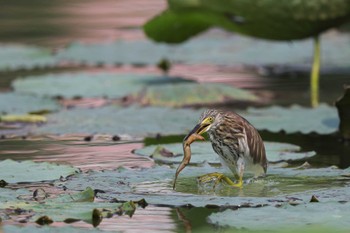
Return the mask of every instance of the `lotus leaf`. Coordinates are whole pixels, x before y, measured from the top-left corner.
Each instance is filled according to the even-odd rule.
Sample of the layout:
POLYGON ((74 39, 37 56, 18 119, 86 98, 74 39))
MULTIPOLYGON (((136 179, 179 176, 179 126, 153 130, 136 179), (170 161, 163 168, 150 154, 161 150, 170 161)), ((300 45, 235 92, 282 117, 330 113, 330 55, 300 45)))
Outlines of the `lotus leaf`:
POLYGON ((49 111, 55 111, 59 109, 59 107, 57 103, 53 100, 47 98, 43 98, 30 95, 24 95, 16 93, 0 93, 0 113, 13 114, 24 114, 32 112, 36 112, 44 110, 49 111))
POLYGON ((108 106, 95 109, 73 109, 69 111, 62 111, 48 116, 48 123, 34 130, 38 133, 51 134, 86 133, 88 134, 95 133, 106 133, 114 135, 128 134, 134 136, 150 136, 158 134, 166 135, 175 134, 180 134, 189 130, 195 122, 194 116, 199 116, 201 111, 186 109, 178 109, 159 107, 138 107, 134 106, 125 108, 114 106, 108 106))
POLYGON ((287 204, 276 207, 270 206, 259 208, 252 210, 248 209, 230 210, 225 210, 224 212, 214 213, 209 216, 208 221, 211 223, 216 225, 233 227, 236 229, 255 230, 273 232, 280 232, 281 229, 288 228, 294 232, 297 231, 310 232, 306 229, 311 229, 313 228, 321 230, 325 228, 332 231, 343 230, 343 231, 349 229, 350 225, 348 218, 350 211, 350 203, 341 203, 333 201, 327 201, 322 203, 318 203, 302 204, 294 206, 287 204))
POLYGON ((0 47, 1 52, 0 59, 1 61, 0 66, 0 70, 4 71, 9 70, 28 69, 32 69, 40 67, 50 67, 58 65, 58 60, 52 55, 50 49, 41 48, 33 46, 17 45, 8 45, 2 44, 0 47))
POLYGON ((258 109, 256 108, 249 108, 246 113, 241 114, 254 125, 258 130, 266 130, 274 132, 284 131, 288 133, 293 133, 300 132, 304 134, 315 132, 321 134, 329 134, 337 131, 339 123, 336 108, 323 104, 316 108, 308 108, 295 105, 288 108, 276 106, 258 109))
MULTIPOLYGON (((292 144, 271 142, 265 142, 266 153, 269 162, 279 162, 286 161, 299 160, 309 158, 315 155, 315 152, 300 152, 300 147, 292 144)), ((134 153, 141 155, 147 156, 151 156, 154 160, 165 163, 179 163, 182 161, 183 153, 183 148, 181 143, 175 143, 171 144, 155 145, 144 147, 146 148, 134 150, 134 153), (162 153, 162 148, 173 153, 169 156, 164 156, 162 153)), ((213 150, 210 142, 196 142, 191 145, 191 149, 192 153, 191 163, 197 164, 205 162, 212 163, 220 163, 219 157, 213 150)))
POLYGON ((136 170, 122 169, 116 171, 94 172, 87 174, 78 174, 71 179, 65 182, 55 183, 59 186, 63 185, 69 189, 76 190, 80 190, 89 186, 106 192, 99 194, 101 198, 111 199, 116 198, 119 200, 136 200, 144 198, 148 203, 172 206, 181 206, 185 205, 202 206, 213 205, 222 206, 226 205, 235 206, 240 206, 248 203, 249 206, 270 205, 274 203, 287 202, 293 197, 302 201, 309 201, 311 196, 310 192, 321 199, 331 197, 335 200, 343 200, 348 197, 344 194, 337 196, 343 192, 350 192, 349 188, 343 188, 349 181, 341 176, 349 173, 349 170, 344 170, 331 168, 309 169, 283 168, 269 167, 267 177, 263 179, 255 180, 246 179, 246 183, 242 190, 232 188, 223 184, 215 191, 210 187, 196 184, 196 177, 211 172, 226 172, 223 168, 213 167, 206 165, 199 167, 190 166, 184 169, 178 180, 176 191, 171 190, 176 167, 159 166, 149 169, 136 170))
MULTIPOLYGON (((287 65, 285 64, 300 65, 311 64, 312 59, 311 55, 313 46, 312 39, 300 41, 291 42, 281 42, 260 40, 244 37, 234 35, 230 36, 224 33, 214 33, 201 37, 197 37, 179 45, 172 45, 158 44, 148 41, 116 41, 110 44, 106 43, 89 44, 75 43, 58 54, 58 58, 65 61, 71 61, 90 64, 148 64, 153 65, 166 58, 172 62, 192 64, 214 64, 227 65, 238 64, 261 65, 274 64, 287 65)), ((323 40, 322 53, 328 55, 322 61, 322 67, 325 68, 334 66, 341 67, 348 67, 349 63, 348 55, 350 50, 338 44, 347 44, 348 38, 346 34, 340 34, 335 37, 332 33, 324 35, 325 40, 323 40)))
POLYGON ((48 75, 15 80, 13 86, 16 92, 35 94, 39 96, 62 96, 68 98, 72 98, 77 96, 84 97, 100 97, 119 98, 131 96, 133 101, 149 105, 175 106, 213 104, 214 103, 224 103, 230 101, 258 101, 256 96, 247 91, 231 87, 221 84, 199 84, 189 80, 172 77, 166 77, 150 75, 149 76, 134 74, 114 74, 108 73, 90 74, 86 73, 72 74, 67 73, 58 75, 48 75), (201 93, 206 93, 205 97, 201 93))
POLYGON ((2 179, 9 183, 31 182, 50 181, 58 179, 61 177, 66 177, 75 173, 79 170, 71 166, 65 165, 60 165, 46 162, 38 163, 30 161, 23 161, 19 162, 7 159, 0 162, 0 179, 2 179))
POLYGON ((54 221, 70 223, 81 220, 92 224, 95 226, 99 225, 103 217, 111 217, 116 213, 132 215, 135 211, 136 207, 134 203, 130 202, 122 203, 112 203, 94 202, 94 192, 95 191, 88 187, 84 191, 71 194, 63 194, 55 198, 47 199, 43 202, 39 202, 26 200, 25 202, 17 201, 2 203, 0 206, 1 209, 7 209, 11 208, 14 209, 18 208, 24 211, 30 211, 35 213, 29 220, 34 221, 42 216, 46 216, 54 221), (98 219, 93 216, 97 214, 101 216, 98 219))
POLYGON ((70 73, 65 73, 63 74, 53 74, 38 76, 27 77, 24 79, 18 79, 13 82, 13 86, 16 92, 35 94, 39 96, 62 96, 67 98, 80 97, 99 97, 120 98, 140 91, 148 85, 157 85, 169 83, 186 82, 190 82, 183 79, 141 75, 133 74, 126 74, 100 73, 96 74, 90 73, 80 73, 76 74, 70 73))

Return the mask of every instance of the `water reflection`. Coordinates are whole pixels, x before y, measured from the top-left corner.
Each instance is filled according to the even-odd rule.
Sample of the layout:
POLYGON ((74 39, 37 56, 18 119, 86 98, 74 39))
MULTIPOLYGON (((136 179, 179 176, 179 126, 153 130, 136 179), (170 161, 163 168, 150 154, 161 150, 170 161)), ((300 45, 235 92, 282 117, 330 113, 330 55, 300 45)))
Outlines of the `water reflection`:
MULTIPOLYGON (((171 215, 171 208, 165 207, 148 206, 144 209, 138 208, 135 213, 131 218, 127 216, 114 216, 111 218, 104 218, 100 224, 97 228, 104 231, 120 232, 129 233, 136 233, 153 232, 157 233, 159 232, 163 233, 172 232, 176 232, 177 225, 171 215)), ((87 228, 93 228, 91 224, 86 223, 82 222, 72 223, 71 225, 76 227, 87 228)))
POLYGON ((132 154, 132 150, 143 147, 143 143, 121 142, 86 142, 82 140, 45 140, 41 139, 33 140, 0 140, 0 158, 3 159, 24 160, 28 160, 50 162, 69 164, 79 168, 84 171, 89 170, 95 170, 114 169, 122 166, 131 168, 140 167, 150 167, 154 165, 153 161, 147 158, 138 156, 132 154))
POLYGON ((125 0, 121 0, 115 1, 111 0, 95 1, 91 0, 77 1, 66 1, 54 0, 50 1, 40 0, 33 0, 29 2, 25 0, 14 0, 12 1, 3 1, 1 4, 2 11, 0 25, 1 29, 0 34, 1 42, 18 42, 42 45, 57 46, 63 46, 77 40, 86 42, 101 41, 120 39, 137 39, 145 37, 140 27, 149 18, 164 9, 166 5, 166 1, 150 0, 146 1, 138 0, 129 1, 125 0))

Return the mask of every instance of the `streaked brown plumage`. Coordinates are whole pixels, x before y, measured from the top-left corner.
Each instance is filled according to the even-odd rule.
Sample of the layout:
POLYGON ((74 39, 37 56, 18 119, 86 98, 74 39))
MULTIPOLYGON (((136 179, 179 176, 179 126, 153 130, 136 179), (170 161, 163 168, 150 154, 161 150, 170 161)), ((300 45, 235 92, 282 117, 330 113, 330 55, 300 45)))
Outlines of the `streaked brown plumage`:
POLYGON ((256 177, 265 175, 267 168, 267 162, 264 144, 258 132, 246 119, 235 113, 215 110, 213 109, 209 109, 202 113, 199 123, 190 133, 189 135, 194 133, 201 134, 205 132, 208 132, 213 149, 220 157, 223 164, 227 166, 235 175, 239 182, 231 186, 236 186, 241 187, 243 176, 245 171, 253 172, 256 177))

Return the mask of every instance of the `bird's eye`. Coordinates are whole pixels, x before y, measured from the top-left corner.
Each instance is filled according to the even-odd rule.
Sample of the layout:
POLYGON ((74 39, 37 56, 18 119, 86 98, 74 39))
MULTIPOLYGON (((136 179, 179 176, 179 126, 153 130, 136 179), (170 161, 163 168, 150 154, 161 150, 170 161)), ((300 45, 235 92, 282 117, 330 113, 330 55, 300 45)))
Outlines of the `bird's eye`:
POLYGON ((210 123, 213 123, 214 119, 213 117, 209 117, 208 119, 210 123))

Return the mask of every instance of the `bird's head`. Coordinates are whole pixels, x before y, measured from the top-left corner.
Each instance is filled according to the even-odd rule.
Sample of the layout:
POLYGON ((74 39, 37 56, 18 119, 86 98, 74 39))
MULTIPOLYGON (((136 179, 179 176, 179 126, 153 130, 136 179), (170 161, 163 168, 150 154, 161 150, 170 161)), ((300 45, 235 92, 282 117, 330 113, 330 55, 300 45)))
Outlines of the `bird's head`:
POLYGON ((208 131, 213 127, 215 127, 218 123, 219 125, 221 115, 220 112, 214 109, 211 109, 204 111, 201 115, 199 122, 190 132, 185 138, 185 140, 191 135, 195 133, 200 135, 208 131))

